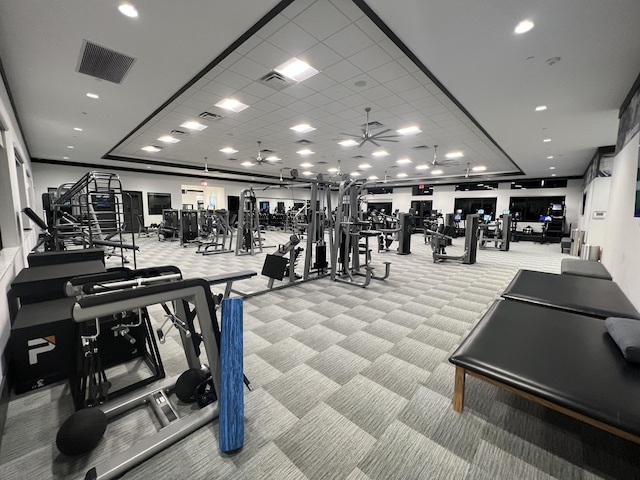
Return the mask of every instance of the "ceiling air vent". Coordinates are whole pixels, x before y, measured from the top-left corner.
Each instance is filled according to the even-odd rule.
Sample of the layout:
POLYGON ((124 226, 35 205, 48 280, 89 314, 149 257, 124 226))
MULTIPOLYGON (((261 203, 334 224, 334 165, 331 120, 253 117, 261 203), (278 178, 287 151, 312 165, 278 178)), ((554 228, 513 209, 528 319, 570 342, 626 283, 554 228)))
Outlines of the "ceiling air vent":
POLYGON ((198 115, 198 117, 207 120, 217 120, 223 118, 222 116, 217 114, 206 111, 205 111, 198 115))
POLYGON ((365 158, 364 156, 360 155, 355 155, 357 156, 353 156, 352 158, 357 159, 361 159, 365 158))
POLYGON ((418 145, 411 148, 418 150, 425 150, 430 148, 429 146, 425 145, 418 145))
POLYGON ((275 71, 271 71, 265 75, 257 81, 272 88, 276 90, 282 90, 287 87, 296 83, 295 81, 275 71))
MULTIPOLYGON (((384 125, 377 121, 372 121, 368 123, 368 126, 371 128, 377 128, 384 127, 382 126, 384 125)), ((367 124, 363 124, 362 126, 363 128, 366 127, 367 124)))
POLYGON ((275 152, 273 150, 265 149, 261 149, 260 152, 262 154, 271 154, 275 152))
POLYGON ((172 136, 188 136, 189 134, 190 133, 180 130, 175 129, 170 132, 172 136))
POLYGON ((103 80, 109 81, 118 84, 122 82, 135 61, 135 58, 98 45, 84 39, 77 68, 78 72, 103 80))
POLYGON ((313 143, 314 142, 304 139, 302 139, 295 142, 296 143, 302 145, 309 145, 313 143))

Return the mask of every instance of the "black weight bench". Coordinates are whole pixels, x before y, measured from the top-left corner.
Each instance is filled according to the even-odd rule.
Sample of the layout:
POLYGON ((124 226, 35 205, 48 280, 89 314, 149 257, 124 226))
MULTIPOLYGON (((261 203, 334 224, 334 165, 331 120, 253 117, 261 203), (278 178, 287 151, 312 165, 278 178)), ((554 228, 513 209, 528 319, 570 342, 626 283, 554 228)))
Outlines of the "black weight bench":
POLYGON ((526 270, 520 270, 502 294, 504 298, 521 302, 530 303, 570 312, 591 316, 603 319, 612 316, 630 318, 640 318, 640 314, 631 303, 615 282, 603 279, 571 275, 562 275, 526 270))
POLYGON ((597 278, 608 280, 612 280, 612 276, 601 262, 586 260, 565 258, 561 262, 561 273, 567 275, 573 275, 597 278))
POLYGON ((449 359, 456 367, 453 405, 454 411, 463 412, 466 375, 470 375, 552 409, 636 443, 640 442, 640 366, 628 363, 605 329, 605 322, 596 318, 508 300, 497 300, 449 359))

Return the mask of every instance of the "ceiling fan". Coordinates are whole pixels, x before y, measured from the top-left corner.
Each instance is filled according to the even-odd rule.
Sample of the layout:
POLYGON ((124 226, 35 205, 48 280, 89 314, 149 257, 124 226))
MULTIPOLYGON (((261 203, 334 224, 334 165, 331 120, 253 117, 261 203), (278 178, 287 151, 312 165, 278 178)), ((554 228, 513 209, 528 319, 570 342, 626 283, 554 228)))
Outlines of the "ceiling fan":
POLYGON ((371 133, 369 130, 369 112, 371 111, 371 107, 365 107, 366 117, 366 122, 361 134, 357 134, 341 133, 341 135, 352 137, 360 140, 358 147, 361 147, 364 143, 368 141, 375 145, 379 147, 378 141, 397 142, 397 140, 392 139, 400 135, 383 135, 392 130, 390 129, 386 129, 376 133, 371 133))
POLYGON ((434 155, 432 163, 433 168, 434 167, 447 167, 460 165, 461 164, 453 159, 438 160, 437 157, 437 149, 438 145, 434 145, 434 155))
POLYGON ((262 157, 261 143, 263 143, 261 141, 257 141, 258 147, 258 153, 256 157, 252 157, 252 160, 256 162, 259 165, 266 162, 268 164, 272 164, 281 163, 281 160, 274 157, 268 157, 266 158, 262 157))

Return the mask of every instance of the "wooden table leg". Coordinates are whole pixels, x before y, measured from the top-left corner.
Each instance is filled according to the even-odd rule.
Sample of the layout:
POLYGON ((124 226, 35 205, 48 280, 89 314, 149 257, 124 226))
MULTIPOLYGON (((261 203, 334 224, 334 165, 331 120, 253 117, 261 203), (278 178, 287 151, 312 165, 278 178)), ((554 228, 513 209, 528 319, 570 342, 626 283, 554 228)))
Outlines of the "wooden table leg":
POLYGON ((455 381, 454 386, 453 407, 454 411, 459 412, 463 411, 464 394, 465 384, 465 378, 466 374, 465 369, 459 366, 455 366, 455 381))

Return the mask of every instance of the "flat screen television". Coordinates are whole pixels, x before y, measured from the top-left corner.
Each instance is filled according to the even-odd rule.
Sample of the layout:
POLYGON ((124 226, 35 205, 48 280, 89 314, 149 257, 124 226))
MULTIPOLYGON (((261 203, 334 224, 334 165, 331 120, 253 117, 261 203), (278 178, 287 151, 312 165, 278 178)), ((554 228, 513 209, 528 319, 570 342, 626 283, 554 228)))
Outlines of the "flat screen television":
POLYGON ((147 193, 148 207, 148 211, 150 215, 162 215, 164 209, 171 209, 171 194, 166 193, 147 193))
POLYGON ((483 221, 486 222, 490 222, 492 220, 492 216, 489 214, 485 214, 483 217, 483 221))
POLYGON ((482 215, 484 214, 484 209, 478 209, 477 212, 477 214, 482 215))

